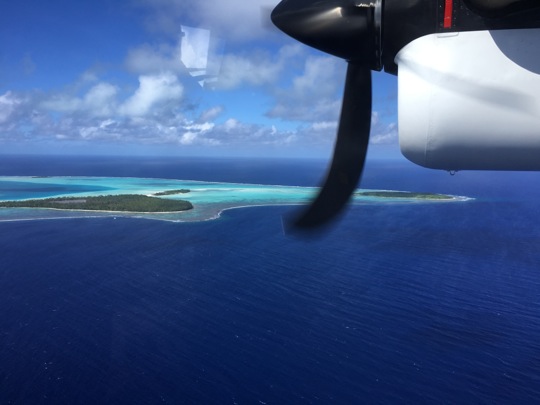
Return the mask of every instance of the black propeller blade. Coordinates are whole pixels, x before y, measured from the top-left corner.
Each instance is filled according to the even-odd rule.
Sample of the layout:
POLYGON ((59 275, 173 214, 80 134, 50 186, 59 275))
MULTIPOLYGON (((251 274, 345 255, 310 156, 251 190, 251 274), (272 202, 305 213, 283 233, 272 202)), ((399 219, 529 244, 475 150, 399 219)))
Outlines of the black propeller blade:
POLYGON ((345 59, 349 62, 333 160, 325 183, 315 200, 293 224, 298 229, 314 229, 326 223, 340 213, 354 191, 362 174, 369 138, 371 118, 371 69, 380 69, 380 51, 379 47, 380 27, 377 4, 363 0, 283 0, 272 12, 272 21, 280 29, 297 40, 320 50, 345 59))
POLYGON ((361 64, 349 63, 347 73, 340 119, 332 163, 324 185, 320 190, 318 195, 313 202, 294 223, 296 227, 305 229, 318 227, 336 216, 346 204, 358 184, 363 168, 369 140, 371 117, 371 70, 361 64))

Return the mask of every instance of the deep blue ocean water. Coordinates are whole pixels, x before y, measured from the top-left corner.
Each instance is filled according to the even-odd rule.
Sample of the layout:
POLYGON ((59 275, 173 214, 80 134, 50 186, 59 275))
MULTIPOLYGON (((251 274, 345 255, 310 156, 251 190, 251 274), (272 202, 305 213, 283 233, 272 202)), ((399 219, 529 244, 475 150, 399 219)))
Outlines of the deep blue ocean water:
MULTIPOLYGON (((455 176, 416 167, 401 161, 368 162, 363 185, 367 188, 438 192, 476 197, 467 203, 369 205, 352 207, 337 225, 319 238, 300 239, 283 233, 281 218, 290 214, 294 207, 255 207, 226 211, 219 220, 194 223, 172 223, 139 219, 103 218, 2 222, 0 228, 0 403, 172 403, 284 404, 289 403, 539 403, 540 397, 540 193, 538 173, 463 172, 455 176)), ((317 184, 324 171, 324 161, 206 159, 11 157, 0 158, 0 175, 79 175, 148 177, 309 186, 317 184)))

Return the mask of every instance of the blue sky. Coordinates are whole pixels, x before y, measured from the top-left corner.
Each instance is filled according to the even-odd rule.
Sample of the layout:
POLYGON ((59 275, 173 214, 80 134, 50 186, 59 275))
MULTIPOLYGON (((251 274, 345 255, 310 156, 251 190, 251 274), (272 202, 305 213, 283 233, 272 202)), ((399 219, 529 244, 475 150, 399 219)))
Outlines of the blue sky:
MULTIPOLYGON (((5 153, 218 155, 328 157, 332 152, 345 72, 345 62, 306 47, 269 26, 261 16, 278 2, 274 0, 117 0, 70 1, 64 0, 36 1, 3 2, 0 18, 0 150, 5 153), (211 76, 203 89, 194 74, 205 71, 211 76)), ((373 113, 370 156, 400 156, 397 141, 397 78, 384 73, 374 73, 373 113)))

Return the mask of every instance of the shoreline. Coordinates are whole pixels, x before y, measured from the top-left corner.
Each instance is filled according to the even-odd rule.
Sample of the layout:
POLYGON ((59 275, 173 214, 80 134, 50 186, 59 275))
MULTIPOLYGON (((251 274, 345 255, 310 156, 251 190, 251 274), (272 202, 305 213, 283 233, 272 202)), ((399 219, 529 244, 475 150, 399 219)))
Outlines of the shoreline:
MULTIPOLYGON (((2 219, 0 215, 0 222, 9 222, 39 220, 68 219, 97 218, 106 218, 115 217, 130 218, 161 221, 176 223, 183 223, 202 222, 220 219, 222 214, 226 211, 238 209, 280 206, 298 206, 307 205, 307 203, 270 203, 264 204, 237 205, 221 208, 211 216, 191 219, 179 219, 159 218, 157 217, 174 214, 190 215, 197 209, 196 206, 191 210, 164 212, 145 212, 123 211, 106 211, 73 209, 51 208, 38 208, 26 207, 8 208, 6 209, 29 210, 44 210, 56 212, 89 213, 99 213, 104 215, 87 215, 60 217, 2 219)), ((473 198, 454 195, 452 199, 442 200, 432 200, 410 199, 406 201, 395 199, 391 201, 378 201, 370 200, 353 202, 351 205, 358 206, 364 205, 389 204, 399 205, 408 204, 436 203, 463 202, 476 200, 473 198)))
MULTIPOLYGON (((34 215, 47 220, 62 212, 69 218, 100 217, 120 216, 126 218, 135 217, 172 222, 194 222, 218 219, 224 211, 250 207, 307 205, 316 195, 318 187, 312 187, 243 183, 234 183, 154 178, 82 176, 50 176, 46 177, 14 176, 0 176, 0 181, 25 182, 36 185, 57 184, 62 186, 57 195, 51 194, 44 197, 22 198, 33 194, 30 186, 27 193, 14 194, 12 198, 1 199, 0 203, 16 203, 10 206, 0 207, 0 221, 34 219, 34 215), (139 206, 122 201, 122 196, 127 196, 165 200, 183 201, 192 207, 184 209, 174 206, 161 205, 165 211, 155 210, 152 203, 147 207, 145 201, 139 206), (93 203, 86 209, 82 204, 93 198, 119 197, 115 205, 107 207, 105 200, 93 203), (84 190, 100 181, 101 185, 108 185, 107 181, 111 181, 111 187, 104 196, 102 191, 84 190), (69 202, 50 205, 45 200, 80 200, 77 207, 71 207, 69 202), (20 210, 15 213, 2 212, 2 208, 20 210), (174 198, 181 194, 185 195, 186 200, 174 198), (190 191, 180 194, 180 190, 190 191), (204 187, 209 184, 215 187, 204 187), (78 179, 81 184, 75 184, 78 179), (29 205, 24 206, 27 200, 29 205)), ((475 198, 437 193, 371 189, 356 189, 349 204, 353 206, 382 204, 391 205, 466 202, 475 198)))
POLYGON ((150 197, 143 194, 120 194, 118 195, 79 196, 43 198, 24 200, 10 200, 0 201, 0 208, 36 208, 55 209, 77 211, 114 212, 139 213, 175 213, 193 209, 193 205, 189 201, 178 199, 171 199, 155 197, 150 197))
POLYGON ((149 215, 170 214, 177 214, 192 211, 190 210, 168 211, 151 212, 153 211, 121 211, 103 210, 81 209, 60 208, 44 207, 0 207, 0 210, 5 209, 10 209, 33 210, 47 210, 56 211, 79 212, 86 212, 119 214, 145 214, 149 215))

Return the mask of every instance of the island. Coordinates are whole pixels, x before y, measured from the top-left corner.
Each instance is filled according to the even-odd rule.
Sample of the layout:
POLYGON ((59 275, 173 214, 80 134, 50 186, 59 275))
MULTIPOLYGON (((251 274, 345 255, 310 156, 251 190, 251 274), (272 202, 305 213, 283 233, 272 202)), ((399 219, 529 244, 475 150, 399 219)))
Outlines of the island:
POLYGON ((176 212, 189 210, 194 207, 189 201, 181 200, 164 199, 142 195, 130 194, 122 195, 111 195, 87 197, 64 197, 14 201, 0 201, 0 207, 7 208, 49 208, 67 210, 84 210, 97 211, 130 212, 153 213, 176 212))
POLYGON ((392 198, 402 199, 429 200, 443 200, 447 201, 456 199, 456 197, 450 195, 430 193, 411 192, 405 191, 392 191, 378 190, 376 191, 359 191, 354 193, 355 196, 364 197, 392 198))
MULTIPOLYGON (((288 205, 309 204, 318 191, 316 187, 306 187, 171 179, 67 176, 0 176, 0 222, 5 221, 42 219, 120 216, 177 222, 204 221, 219 218, 222 212, 233 208, 272 205, 288 205)), ((351 205, 384 204, 445 204, 464 203, 473 199, 468 197, 427 192, 386 190, 356 189, 350 200, 351 205)))
POLYGON ((185 194, 190 192, 190 190, 188 189, 180 189, 176 190, 168 190, 151 194, 154 196, 163 196, 179 194, 185 194))

